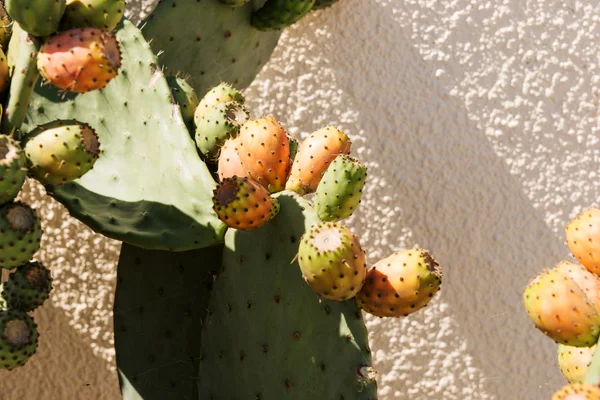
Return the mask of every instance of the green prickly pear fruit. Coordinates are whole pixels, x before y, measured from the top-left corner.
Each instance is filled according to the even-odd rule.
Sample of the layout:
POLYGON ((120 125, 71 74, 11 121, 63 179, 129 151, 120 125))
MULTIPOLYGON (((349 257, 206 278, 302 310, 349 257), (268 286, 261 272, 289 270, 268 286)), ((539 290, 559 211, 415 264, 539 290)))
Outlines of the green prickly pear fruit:
POLYGON ((589 298, 586 293, 576 281, 561 270, 551 269, 542 272, 529 283, 524 291, 524 306, 531 320, 538 329, 558 343, 579 347, 590 347, 596 343, 600 334, 600 314, 594 304, 594 300, 589 298))
POLYGON ((314 10, 326 8, 332 5, 338 1, 339 0, 316 0, 311 10, 314 10))
POLYGON ((5 3, 6 10, 12 19, 18 23, 25 31, 35 36, 42 37, 47 36, 57 31, 66 7, 66 0, 6 0, 5 3))
POLYGON ((246 173, 241 163, 238 153, 240 138, 238 135, 238 137, 226 140, 221 149, 218 164, 218 175, 220 182, 226 178, 230 178, 234 176, 245 177, 246 173))
POLYGON ((10 274, 9 279, 2 286, 1 295, 5 302, 8 309, 16 309, 27 312, 31 311, 42 305, 49 296, 52 289, 52 280, 50 271, 41 262, 29 262, 18 267, 16 271, 10 274))
POLYGON ((218 0, 222 3, 233 7, 238 7, 242 6, 248 2, 250 0, 218 0))
POLYGON ((22 311, 10 309, 8 310, 0 310, 0 369, 12 370, 18 367, 23 366, 36 351, 38 342, 39 334, 37 330, 37 326, 32 317, 22 311))
POLYGON ((65 30, 73 28, 79 28, 94 27, 108 31, 115 29, 123 16, 125 11, 125 0, 67 0, 66 7, 61 23, 61 29, 65 30))
POLYGON ((563 387, 558 391, 553 394, 551 400, 600 400, 600 387, 593 385, 589 385, 578 383, 574 383, 563 387))
POLYGON ((558 363, 561 371, 569 383, 583 383, 585 377, 597 346, 595 345, 591 347, 577 347, 560 344, 558 346, 558 363))
POLYGON ((83 28, 65 31, 48 39, 42 46, 38 55, 37 62, 39 72, 44 79, 62 90, 78 93, 82 93, 103 88, 117 75, 121 64, 121 53, 117 39, 112 33, 95 28, 83 28))
POLYGON ((592 208, 581 213, 568 224, 566 228, 566 237, 568 246, 572 253, 578 261, 593 273, 600 275, 600 209, 592 208))
POLYGON ((340 154, 349 154, 351 149, 351 141, 345 133, 338 129, 332 126, 328 126, 313 133, 306 139, 299 146, 291 168, 290 175, 286 184, 286 189, 294 191, 302 195, 314 192, 327 169, 330 163, 340 154))
POLYGON ((25 181, 27 173, 25 154, 18 142, 6 135, 0 135, 0 205, 8 202, 15 198, 21 189, 25 181))
POLYGON ((0 2, 0 45, 5 51, 7 48, 11 33, 11 21, 5 9, 4 5, 0 2))
POLYGON ((221 83, 221 84, 213 88, 201 99, 200 103, 195 111, 195 118, 200 118, 210 111, 211 108, 218 104, 234 101, 241 104, 245 104, 245 99, 241 92, 226 83, 221 83))
POLYGON ((320 218, 324 221, 337 221, 350 217, 359 205, 367 174, 367 168, 355 159, 346 155, 339 155, 329 166, 317 188, 314 200, 314 206, 320 218))
POLYGON ((293 24, 299 20, 310 11, 316 0, 267 0, 263 6, 252 14, 251 24, 257 29, 263 31, 281 29, 293 24))
POLYGON ((30 165, 29 174, 44 184, 63 184, 79 178, 92 168, 100 153, 100 145, 97 135, 89 125, 73 121, 56 121, 37 128, 29 134, 25 146, 25 152, 30 165))
POLYGON ((299 144, 298 140, 293 137, 288 135, 288 138, 290 150, 290 164, 292 164, 295 158, 298 148, 299 144))
POLYGON ((182 115, 183 121, 190 131, 193 129, 194 113, 199 104, 199 100, 193 88, 183 78, 175 76, 169 76, 166 78, 176 104, 178 104, 182 115))
POLYGON ((230 138, 237 136, 240 130, 241 125, 245 123, 249 118, 249 114, 246 108, 239 103, 235 102, 218 103, 207 111, 203 110, 202 115, 196 114, 194 118, 194 122, 196 127, 195 140, 198 148, 207 160, 212 161, 216 161, 219 157, 219 152, 225 141, 230 138))
POLYGON ((0 250, 0 268, 11 269, 23 264, 31 259, 40 247, 42 232, 40 220, 33 209, 27 205, 21 202, 13 202, 0 207, 0 250))
POLYGON ((367 312, 380 317, 404 317, 426 307, 435 294, 439 291, 442 279, 442 272, 437 262, 427 250, 416 248, 401 250, 377 262, 367 273, 366 281, 356 298, 358 306, 367 312))
POLYGON ((298 262, 304 279, 321 297, 332 300, 341 301, 347 300, 355 296, 361 288, 364 282, 367 270, 366 265, 366 256, 360 245, 358 238, 345 226, 334 223, 324 223, 313 226, 301 237, 298 253, 298 262))
POLYGON ((265 188, 255 181, 247 177, 239 177, 235 176, 231 178, 225 178, 217 187, 214 191, 213 202, 213 208, 217 214, 220 220, 224 222, 229 227, 241 230, 250 230, 255 229, 263 225, 271 219, 279 208, 276 205, 277 200, 271 197, 269 193, 265 188))
POLYGON ((250 120, 243 125, 240 132, 240 143, 238 154, 247 176, 251 177, 266 188, 271 194, 284 189, 288 175, 290 166, 289 140, 287 134, 279 122, 274 117, 266 117, 256 120, 250 120))

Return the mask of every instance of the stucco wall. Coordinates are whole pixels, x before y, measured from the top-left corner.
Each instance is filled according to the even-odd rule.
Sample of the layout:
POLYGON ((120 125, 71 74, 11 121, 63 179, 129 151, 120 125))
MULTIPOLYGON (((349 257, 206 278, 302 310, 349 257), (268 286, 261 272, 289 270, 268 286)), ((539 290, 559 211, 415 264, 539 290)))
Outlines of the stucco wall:
MULTIPOLYGON (((369 186, 361 208, 352 223, 374 261, 400 247, 419 245, 431 250, 445 270, 442 292, 429 308, 405 320, 368 319, 380 382, 380 399, 545 399, 564 382, 555 365, 555 345, 532 327, 521 306, 522 286, 543 267, 551 266, 568 255, 562 227, 580 210, 593 204, 600 193, 597 172, 600 150, 598 142, 600 65, 598 56, 600 4, 581 0, 453 0, 343 0, 330 9, 314 13, 286 32, 271 61, 247 93, 255 115, 273 114, 300 138, 324 124, 337 124, 354 138, 356 154, 370 166, 369 186)), ((118 243, 96 235, 66 215, 60 206, 46 198, 34 202, 45 218, 46 234, 41 256, 54 270, 56 289, 50 302, 36 314, 42 333, 39 353, 26 367, 12 373, 0 372, 2 399, 118 399, 111 338, 111 311, 118 243)), ((26 197, 38 200, 40 188, 34 185, 26 197)))

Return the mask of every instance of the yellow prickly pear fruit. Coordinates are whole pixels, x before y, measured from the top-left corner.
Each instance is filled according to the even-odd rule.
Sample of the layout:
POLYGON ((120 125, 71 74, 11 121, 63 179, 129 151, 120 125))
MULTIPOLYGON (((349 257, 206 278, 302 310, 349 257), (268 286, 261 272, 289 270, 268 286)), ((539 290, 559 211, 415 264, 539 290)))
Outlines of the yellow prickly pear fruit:
POLYGON ((575 383, 565 386, 558 391, 553 394, 551 400, 600 400, 600 387, 592 385, 587 385, 578 383, 575 383))
POLYGON ((566 233, 567 243, 572 253, 578 261, 593 273, 600 275, 600 209, 594 208, 585 211, 572 220, 566 228, 566 233))
POLYGON ((586 374, 595 352, 596 346, 588 347, 577 347, 558 344, 558 364, 561 371, 569 383, 583 383, 586 374))

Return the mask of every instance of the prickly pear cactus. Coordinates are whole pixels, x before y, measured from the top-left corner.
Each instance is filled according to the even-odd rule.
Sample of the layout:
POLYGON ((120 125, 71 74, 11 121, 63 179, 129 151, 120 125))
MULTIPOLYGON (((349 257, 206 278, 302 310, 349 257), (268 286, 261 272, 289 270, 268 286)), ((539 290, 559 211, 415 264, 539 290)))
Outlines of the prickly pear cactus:
POLYGON ((298 264, 294 260, 301 236, 313 225, 320 222, 309 203, 290 192, 281 192, 277 197, 282 207, 279 215, 262 227, 250 232, 229 230, 226 235, 222 270, 215 282, 207 319, 203 329, 198 384, 201 399, 259 398, 263 400, 286 399, 356 399, 365 400, 377 398, 366 331, 361 314, 354 302, 337 302, 319 299, 311 288, 303 282, 298 264))

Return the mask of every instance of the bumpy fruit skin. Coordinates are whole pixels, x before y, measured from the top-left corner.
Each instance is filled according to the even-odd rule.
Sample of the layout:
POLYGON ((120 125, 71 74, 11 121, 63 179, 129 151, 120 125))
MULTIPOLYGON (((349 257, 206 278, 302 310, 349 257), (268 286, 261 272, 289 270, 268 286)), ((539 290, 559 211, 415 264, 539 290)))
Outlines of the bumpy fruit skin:
POLYGON ((65 10, 66 4, 65 0, 6 0, 4 4, 9 15, 15 21, 27 32, 35 36, 42 37, 47 36, 57 31, 62 16, 65 10))
POLYGON ((200 118, 213 107, 218 104, 234 101, 241 104, 245 104, 245 98, 241 92, 226 83, 221 83, 221 84, 213 88, 203 97, 195 111, 196 118, 200 118))
POLYGON ((61 23, 61 29, 95 27, 104 30, 111 31, 116 28, 124 14, 126 4, 124 0, 67 0, 66 8, 61 23))
POLYGON ((596 386, 583 384, 579 383, 575 383, 565 386, 558 391, 554 393, 551 400, 600 400, 600 387, 596 386))
POLYGON ((351 141, 345 133, 338 129, 332 126, 328 126, 313 133, 300 144, 293 162, 289 178, 286 184, 286 189, 294 191, 302 195, 314 192, 317 188, 322 177, 331 162, 340 154, 349 154, 351 149, 351 141))
POLYGON ((226 140, 221 149, 218 164, 218 176, 220 181, 222 181, 226 178, 230 178, 234 176, 245 177, 246 173, 243 167, 238 154, 240 140, 239 136, 233 139, 226 140))
POLYGON ((23 185, 27 174, 25 154, 18 142, 6 135, 0 135, 0 205, 7 203, 16 197, 23 185))
POLYGON ((575 257, 579 262, 595 274, 600 275, 600 209, 594 208, 585 211, 572 220, 566 228, 566 237, 568 246, 575 257))
POLYGON ((314 203, 315 208, 320 218, 324 221, 338 221, 347 218, 352 215, 359 205, 367 174, 367 168, 357 160, 347 155, 339 155, 329 166, 317 188, 314 203))
POLYGON ((274 213, 279 209, 275 204, 276 200, 271 197, 267 190, 255 181, 249 178, 231 177, 233 178, 226 178, 220 183, 214 191, 213 202, 213 208, 221 220, 229 227, 241 230, 250 230, 255 229, 263 225, 274 217, 274 213))
POLYGON ((1 287, 1 295, 5 302, 8 309, 16 309, 27 312, 31 311, 42 305, 48 298, 52 288, 52 279, 50 271, 42 264, 38 262, 29 262, 19 267, 16 271, 10 274, 9 278, 1 287))
POLYGON ((199 100, 194 90, 183 78, 175 76, 169 76, 166 78, 175 102, 179 105, 182 115, 183 121, 190 130, 193 128, 194 113, 199 104, 199 100))
POLYGON ((325 223, 312 226, 302 237, 299 246, 298 261, 304 279, 319 296, 330 300, 341 301, 347 300, 355 296, 361 288, 364 282, 367 270, 366 265, 366 255, 360 245, 358 238, 345 226, 333 223, 325 223))
POLYGON ((588 370, 596 348, 596 345, 589 347, 576 347, 559 344, 558 347, 558 364, 561 371, 569 383, 582 383, 588 370))
POLYGON ((227 102, 215 105, 207 112, 195 115, 194 122, 196 128, 195 133, 195 140, 198 148, 207 161, 217 161, 221 148, 226 140, 235 137, 239 134, 240 128, 249 118, 249 114, 246 108, 238 102, 227 102))
POLYGON ((4 369, 11 370, 18 367, 23 366, 36 351, 38 342, 39 334, 37 330, 37 326, 32 318, 23 311, 10 309, 12 310, 0 310, 0 369, 4 369))
POLYGON ((290 152, 288 136, 278 121, 272 117, 266 117, 256 120, 250 120, 243 125, 240 132, 240 145, 238 153, 241 162, 247 175, 265 187, 271 194, 284 189, 290 166, 290 152))
POLYGON ((365 283, 356 297, 357 305, 367 312, 380 317, 400 317, 407 316, 425 307, 440 289, 442 278, 442 272, 437 262, 427 250, 415 248, 401 250, 384 259, 379 261, 368 271, 365 283))
POLYGON ((31 132, 25 145, 25 153, 30 165, 29 174, 43 184, 64 184, 79 178, 91 169, 98 158, 100 153, 100 145, 97 135, 89 125, 71 121, 58 121, 42 126, 31 132))
POLYGON ((600 315, 593 302, 575 280, 561 270, 553 269, 542 272, 528 284, 524 291, 524 306, 531 320, 538 329, 558 343, 579 347, 589 347, 596 343, 600 334, 600 315))
POLYGON ((256 11, 252 15, 251 24, 257 29, 263 31, 281 29, 294 23, 301 19, 304 15, 310 11, 316 0, 267 0, 263 7, 256 11))
POLYGON ((594 274, 581 265, 572 263, 568 261, 564 260, 554 268, 574 280, 577 285, 583 290, 587 297, 593 304, 600 314, 600 277, 594 274))
POLYGON ((4 51, 0 47, 0 95, 4 94, 9 85, 10 80, 9 69, 7 58, 4 51))
POLYGON ((41 223, 34 210, 26 204, 19 202, 13 202, 0 207, 0 268, 11 269, 23 264, 31 259, 35 253, 39 249, 42 234, 41 223))
POLYGON ((70 92, 82 93, 103 88, 116 76, 121 65, 121 54, 118 42, 112 33, 95 28, 81 28, 68 30, 50 38, 42 46, 38 55, 38 68, 43 78, 57 87, 70 92))

